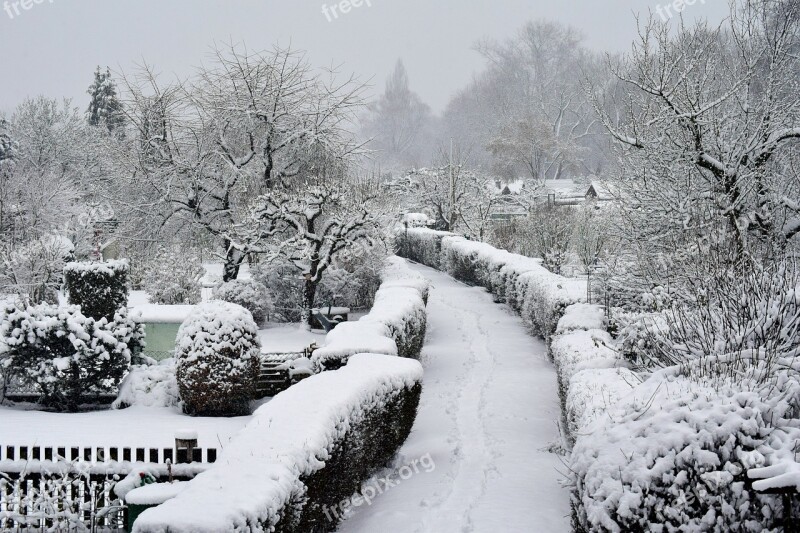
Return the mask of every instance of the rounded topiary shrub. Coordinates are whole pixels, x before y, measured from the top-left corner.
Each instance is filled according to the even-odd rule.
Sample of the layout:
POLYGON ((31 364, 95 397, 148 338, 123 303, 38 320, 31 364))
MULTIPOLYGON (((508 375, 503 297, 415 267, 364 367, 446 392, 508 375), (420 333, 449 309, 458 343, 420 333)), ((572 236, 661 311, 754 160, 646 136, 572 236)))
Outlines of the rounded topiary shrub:
POLYGON ((176 341, 177 379, 179 392, 185 414, 201 416, 237 416, 250 414, 249 402, 255 398, 260 368, 260 346, 257 327, 249 311, 238 305, 221 301, 211 301, 198 306, 180 327, 176 341))
POLYGON ((119 309, 127 306, 128 298, 128 279, 129 265, 127 260, 114 260, 103 262, 76 262, 68 263, 64 269, 64 281, 70 304, 80 306, 83 314, 98 320, 102 318, 113 320, 115 314, 119 309))
POLYGON ((222 284, 214 292, 215 299, 239 305, 250 311, 256 324, 262 324, 273 310, 274 306, 273 301, 265 285, 257 281, 249 279, 243 280, 236 279, 222 284))

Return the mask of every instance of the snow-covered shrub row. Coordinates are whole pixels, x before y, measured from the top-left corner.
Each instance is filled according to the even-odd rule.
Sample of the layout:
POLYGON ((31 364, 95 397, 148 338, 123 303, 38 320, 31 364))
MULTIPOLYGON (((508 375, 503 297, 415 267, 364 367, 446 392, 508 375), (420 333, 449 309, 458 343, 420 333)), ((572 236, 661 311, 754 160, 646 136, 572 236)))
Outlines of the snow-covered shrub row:
POLYGON ((141 514, 133 528, 136 533, 172 532, 213 533, 224 531, 268 531, 297 532, 334 530, 337 524, 328 520, 325 511, 356 492, 363 481, 388 462, 409 434, 415 417, 421 390, 422 368, 417 361, 376 354, 360 354, 352 357, 345 368, 312 376, 277 396, 254 413, 253 419, 224 450, 216 463, 194 479, 174 498, 141 514))
POLYGON ((327 335, 323 346, 313 352, 313 360, 318 367, 329 369, 336 368, 344 364, 351 355, 366 352, 415 358, 419 355, 425 336, 427 321, 427 316, 425 307, 428 293, 428 282, 424 277, 410 269, 404 260, 397 257, 389 257, 382 273, 382 284, 375 296, 375 301, 369 314, 357 321, 341 323, 327 335))
POLYGON ((452 233, 421 228, 400 229, 396 234, 395 247, 397 255, 436 269, 441 269, 441 258, 442 240, 446 237, 450 237, 456 235, 452 233))
POLYGON ((114 391, 133 360, 137 357, 144 345, 144 326, 128 315, 125 306, 118 310, 109 322, 105 317, 99 320, 83 315, 79 306, 60 307, 47 304, 26 307, 12 302, 5 302, 0 312, 0 365, 5 375, 40 393, 42 405, 58 410, 77 411, 90 395, 114 391))
POLYGON ((632 532, 637 531, 783 531, 788 524, 787 519, 799 510, 785 509, 782 495, 758 493, 747 473, 748 469, 765 466, 774 443, 769 442, 777 426, 796 420, 797 382, 770 383, 767 387, 781 387, 782 395, 768 394, 755 382, 743 383, 739 378, 704 380, 656 375, 635 389, 633 393, 592 425, 590 435, 579 437, 574 447, 570 467, 575 481, 574 504, 576 528, 580 531, 632 532))
POLYGON ((198 306, 180 327, 176 341, 177 380, 184 411, 188 414, 206 416, 234 416, 250 414, 250 401, 255 399, 260 367, 260 344, 257 327, 249 311, 238 305, 221 301, 210 301, 198 306))
POLYGON ((128 279, 129 265, 127 260, 113 260, 105 262, 76 262, 68 263, 64 268, 64 281, 70 304, 79 305, 83 314, 98 320, 104 317, 111 321, 119 309, 127 306, 128 298, 128 279))
POLYGON ((579 303, 568 306, 564 314, 558 322, 555 334, 559 334, 574 330, 587 330, 591 329, 606 330, 606 316, 603 307, 593 304, 579 303))
POLYGON ((468 240, 462 237, 417 229, 408 234, 409 249, 414 250, 431 246, 423 243, 437 242, 440 255, 438 263, 441 269, 459 280, 469 284, 482 286, 494 294, 496 301, 507 303, 522 316, 535 333, 547 339, 555 332, 557 323, 568 305, 584 301, 586 296, 586 280, 569 278, 552 273, 543 267, 540 260, 524 257, 495 248, 487 244, 468 240))
POLYGON ((626 368, 617 368, 597 369, 593 368, 579 371, 572 376, 569 383, 564 415, 566 420, 566 436, 572 446, 575 441, 590 424, 596 420, 607 415, 608 411, 642 381, 637 375, 626 368))
POLYGON ((222 284, 214 290, 214 297, 215 299, 239 305, 250 311, 255 322, 259 325, 263 323, 272 311, 274 307, 272 299, 265 285, 257 281, 250 279, 241 280, 237 279, 222 284))
POLYGON ((550 346, 550 351, 557 373, 560 391, 564 400, 572 377, 579 371, 588 369, 611 368, 618 366, 621 362, 618 354, 614 348, 611 336, 605 330, 574 330, 554 337, 550 346))
POLYGON ((178 405, 180 399, 176 375, 176 362, 173 357, 154 364, 139 365, 133 366, 120 385, 118 397, 113 404, 114 409, 122 409, 133 406, 156 407, 170 407, 178 405))

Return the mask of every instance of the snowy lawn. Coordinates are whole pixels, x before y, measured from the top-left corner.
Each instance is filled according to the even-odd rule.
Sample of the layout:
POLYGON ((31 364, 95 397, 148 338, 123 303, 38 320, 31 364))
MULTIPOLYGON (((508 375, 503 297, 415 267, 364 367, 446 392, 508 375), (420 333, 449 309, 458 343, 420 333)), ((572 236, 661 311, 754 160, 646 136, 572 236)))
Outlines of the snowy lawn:
POLYGON ((320 345, 324 344, 325 338, 325 333, 321 330, 316 330, 310 331, 299 324, 284 324, 268 323, 259 331, 259 335, 263 353, 301 352, 314 342, 320 345))
POLYGON ((176 430, 197 430, 199 446, 203 448, 224 448, 233 436, 250 420, 250 416, 231 418, 214 418, 190 417, 183 414, 176 408, 158 408, 136 407, 120 410, 110 410, 80 413, 53 413, 0 406, 0 445, 57 446, 173 447, 176 430))
POLYGON ((428 306, 428 333, 422 357, 425 371, 420 409, 412 434, 398 455, 396 471, 383 474, 397 484, 383 491, 369 504, 358 505, 338 530, 345 533, 362 533, 367 531, 416 532, 565 532, 570 531, 569 491, 560 484, 566 469, 558 455, 549 451, 562 445, 558 429, 559 409, 556 376, 553 366, 547 361, 545 344, 527 334, 524 324, 505 306, 494 304, 485 289, 467 287, 445 274, 423 266, 412 266, 434 282, 428 306), (405 480, 403 465, 428 464, 435 463, 434 469, 420 468, 405 480))

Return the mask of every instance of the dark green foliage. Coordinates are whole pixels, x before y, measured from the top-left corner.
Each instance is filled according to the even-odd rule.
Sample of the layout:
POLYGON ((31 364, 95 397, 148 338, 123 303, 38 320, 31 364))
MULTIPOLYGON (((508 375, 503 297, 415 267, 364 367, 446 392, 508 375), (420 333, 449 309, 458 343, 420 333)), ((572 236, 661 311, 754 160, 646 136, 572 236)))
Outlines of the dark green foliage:
POLYGON ((64 276, 65 286, 70 304, 81 306, 83 314, 98 320, 102 318, 113 320, 114 315, 118 310, 127 306, 128 296, 128 262, 124 260, 103 262, 77 262, 67 264, 64 270, 64 276))
POLYGON ((94 74, 94 79, 87 91, 90 97, 90 102, 87 112, 89 124, 93 126, 106 126, 110 132, 124 124, 124 116, 122 108, 122 104, 119 99, 117 93, 116 85, 112 78, 108 67, 104 73, 98 66, 94 74))
POLYGON ((185 413, 195 416, 238 416, 251 414, 250 401, 256 398, 261 361, 257 327, 250 313, 241 306, 221 301, 212 301, 201 305, 190 315, 180 328, 176 342, 177 378, 180 396, 185 413))
POLYGON ((330 518, 338 518, 330 511, 342 501, 349 498, 360 489, 362 483, 380 469, 386 467, 409 435, 415 419, 422 389, 420 383, 412 387, 394 391, 387 397, 376 398, 371 405, 365 405, 362 411, 365 415, 351 423, 350 428, 342 439, 334 444, 330 456, 325 462, 325 467, 301 479, 306 488, 305 494, 299 496, 283 508, 282 518, 277 525, 276 533, 300 533, 333 531, 338 524, 330 518))
POLYGON ((93 395, 115 391, 130 365, 131 361, 143 349, 144 327, 124 314, 117 314, 111 323, 104 319, 97 320, 84 316, 76 306, 63 307, 44 305, 25 308, 9 303, 3 309, 0 318, 0 342, 9 348, 0 355, 0 366, 16 381, 31 389, 41 393, 40 403, 48 408, 74 412, 93 395))

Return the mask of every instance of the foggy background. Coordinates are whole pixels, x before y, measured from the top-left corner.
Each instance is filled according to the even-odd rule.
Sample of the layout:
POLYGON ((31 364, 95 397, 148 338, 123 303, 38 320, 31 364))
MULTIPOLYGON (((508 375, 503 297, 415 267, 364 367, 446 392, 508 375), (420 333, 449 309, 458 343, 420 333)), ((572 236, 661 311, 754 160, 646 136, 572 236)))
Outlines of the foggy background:
MULTIPOLYGON (((651 0, 504 0, 500 2, 484 0, 372 0, 372 7, 363 6, 330 21, 322 12, 322 0, 113 0, 45 0, 11 19, 6 11, 0 11, 0 48, 6 51, 0 60, 0 111, 8 112, 28 96, 68 97, 83 110, 89 100, 86 90, 96 66, 128 71, 144 59, 165 75, 189 75, 194 67, 205 60, 212 42, 239 42, 256 51, 278 43, 307 51, 310 62, 315 66, 342 65, 342 71, 355 73, 373 86, 372 95, 381 91, 398 58, 402 58, 409 75, 411 87, 436 114, 441 112, 451 96, 485 65, 483 60, 471 47, 481 38, 503 39, 513 35, 527 20, 548 19, 572 26, 584 33, 586 45, 591 49, 615 52, 627 50, 637 31, 633 13, 655 10, 659 3, 651 0)), ((687 21, 705 17, 716 23, 728 14, 728 2, 723 0, 700 0, 683 11, 687 21)))

